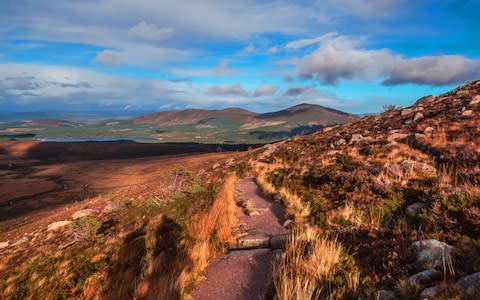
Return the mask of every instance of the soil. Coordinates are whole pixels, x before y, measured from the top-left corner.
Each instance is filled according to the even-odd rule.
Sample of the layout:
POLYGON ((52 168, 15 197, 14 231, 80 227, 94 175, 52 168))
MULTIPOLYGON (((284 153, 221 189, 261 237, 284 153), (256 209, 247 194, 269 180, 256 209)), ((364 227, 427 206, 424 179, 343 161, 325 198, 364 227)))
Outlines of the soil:
MULTIPOLYGON (((162 150, 161 145, 141 144, 125 142, 99 143, 50 143, 8 141, 0 143, 0 242, 17 239, 26 233, 30 233, 53 222, 70 218, 75 211, 86 207, 102 209, 111 197, 136 194, 141 195, 145 188, 164 177, 166 170, 176 166, 199 169, 223 158, 235 157, 236 153, 226 152, 180 154, 194 150, 190 147, 166 145, 162 150), (153 148, 157 149, 157 156, 150 156, 153 148), (104 157, 104 153, 110 153, 112 158, 104 157), (138 157, 147 153, 146 157, 138 157), (109 195, 108 198, 101 195, 109 195)), ((201 148, 198 144, 195 149, 200 152, 201 148)), ((215 151, 206 146, 205 151, 215 151)))

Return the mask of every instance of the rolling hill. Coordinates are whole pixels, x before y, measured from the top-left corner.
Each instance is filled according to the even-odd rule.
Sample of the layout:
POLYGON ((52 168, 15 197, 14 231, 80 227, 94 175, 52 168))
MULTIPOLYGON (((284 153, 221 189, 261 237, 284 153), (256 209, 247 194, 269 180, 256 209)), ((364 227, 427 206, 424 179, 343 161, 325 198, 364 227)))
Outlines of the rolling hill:
POLYGON ((74 123, 66 121, 46 120, 41 119, 18 122, 11 122, 0 125, 0 137, 7 138, 28 138, 35 137, 41 139, 55 138, 59 139, 100 138, 108 138, 148 140, 156 142, 239 143, 266 143, 301 134, 310 133, 328 126, 346 123, 357 118, 351 114, 313 104, 301 104, 279 111, 261 114, 238 108, 229 108, 218 110, 192 109, 155 112, 128 119, 115 119, 98 122, 74 123))

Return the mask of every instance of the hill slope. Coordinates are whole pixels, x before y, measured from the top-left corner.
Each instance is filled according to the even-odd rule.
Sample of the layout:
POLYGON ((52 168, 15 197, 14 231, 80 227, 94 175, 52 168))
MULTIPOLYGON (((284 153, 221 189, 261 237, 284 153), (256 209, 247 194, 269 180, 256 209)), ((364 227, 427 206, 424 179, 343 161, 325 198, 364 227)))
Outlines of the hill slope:
MULTIPOLYGON (((378 116, 369 116, 348 124, 325 129, 319 132, 263 147, 248 157, 264 190, 283 200, 292 219, 299 223, 307 223, 320 230, 322 236, 337 236, 341 249, 349 249, 350 260, 335 264, 326 278, 312 280, 333 298, 356 297, 367 299, 377 298, 379 290, 386 289, 400 299, 417 299, 421 291, 430 286, 438 286, 437 292, 449 299, 466 293, 465 279, 455 284, 462 277, 480 271, 480 81, 475 81, 438 97, 428 96, 420 99, 410 107, 388 111, 378 116), (433 267, 439 271, 428 271, 430 275, 420 280, 412 275, 433 267), (443 283, 437 279, 439 274, 446 279, 443 283)), ((315 264, 311 257, 305 260, 311 265, 315 264)))
POLYGON ((164 111, 143 115, 132 119, 110 120, 92 124, 88 123, 69 123, 64 121, 46 120, 36 120, 18 123, 0 124, 0 137, 18 138, 36 136, 42 138, 119 138, 169 142, 227 143, 266 143, 304 133, 309 133, 330 125, 345 123, 357 117, 353 115, 316 105, 302 104, 281 111, 263 114, 254 113, 240 108, 230 108, 219 110, 211 110, 195 109, 164 111))

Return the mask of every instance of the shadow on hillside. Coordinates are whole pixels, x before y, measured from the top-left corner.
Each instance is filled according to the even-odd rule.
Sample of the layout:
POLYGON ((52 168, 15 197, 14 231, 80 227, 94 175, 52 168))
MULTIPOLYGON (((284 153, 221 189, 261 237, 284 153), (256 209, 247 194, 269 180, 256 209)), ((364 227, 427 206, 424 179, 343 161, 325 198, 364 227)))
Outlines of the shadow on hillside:
POLYGON ((154 245, 150 246, 147 237, 150 233, 146 233, 145 228, 131 233, 125 238, 118 254, 118 258, 116 262, 110 269, 108 273, 107 283, 102 295, 104 299, 180 299, 180 291, 178 287, 178 279, 184 266, 190 266, 191 262, 184 248, 179 245, 182 235, 182 227, 172 219, 164 217, 159 225, 155 228, 153 233, 155 240, 154 245), (150 250, 151 255, 147 254, 150 250))

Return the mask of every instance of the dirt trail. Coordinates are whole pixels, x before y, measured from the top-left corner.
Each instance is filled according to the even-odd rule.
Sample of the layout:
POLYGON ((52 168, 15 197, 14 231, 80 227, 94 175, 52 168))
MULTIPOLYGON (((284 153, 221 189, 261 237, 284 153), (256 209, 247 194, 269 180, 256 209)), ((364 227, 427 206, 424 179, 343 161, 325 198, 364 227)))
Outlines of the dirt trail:
POLYGON ((198 283, 191 291, 191 296, 196 300, 265 299, 273 288, 272 281, 273 263, 280 254, 282 250, 272 250, 269 242, 271 237, 287 234, 287 229, 283 227, 284 219, 284 209, 282 205, 262 196, 254 178, 248 177, 238 181, 236 187, 236 200, 239 205, 247 208, 240 212, 238 217, 242 224, 241 229, 247 234, 240 240, 266 241, 266 245, 258 249, 242 250, 235 250, 213 261, 207 268, 204 280, 198 283))

